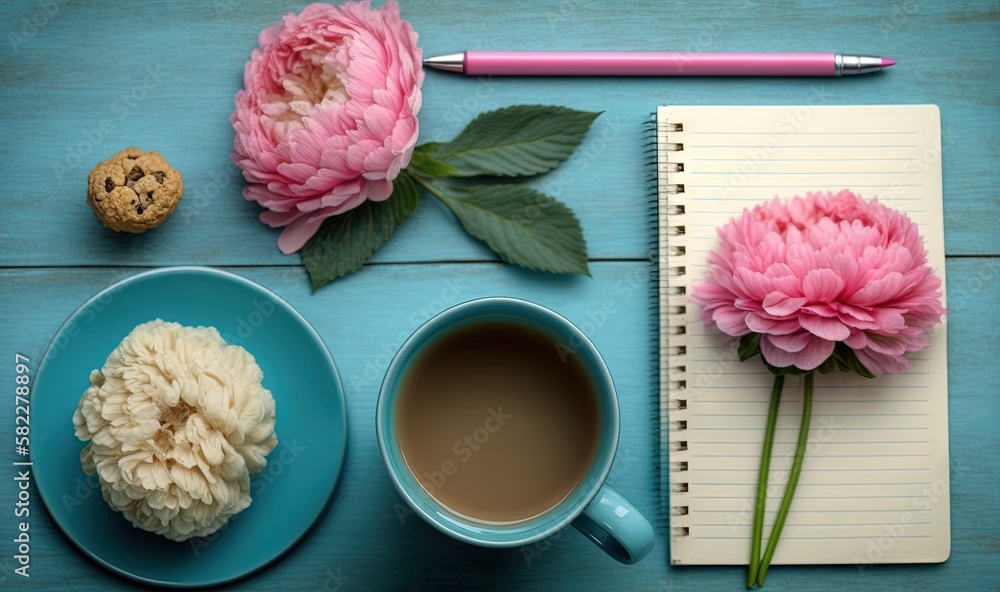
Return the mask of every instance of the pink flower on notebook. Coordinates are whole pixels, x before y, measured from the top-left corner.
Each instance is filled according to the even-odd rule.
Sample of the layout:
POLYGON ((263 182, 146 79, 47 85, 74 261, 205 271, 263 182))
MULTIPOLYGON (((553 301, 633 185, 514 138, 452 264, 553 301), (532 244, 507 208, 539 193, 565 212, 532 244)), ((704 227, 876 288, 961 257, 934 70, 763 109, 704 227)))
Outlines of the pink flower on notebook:
POLYGON ((945 312, 939 301, 941 281, 927 264, 927 254, 916 225, 905 215, 874 200, 866 201, 846 189, 837 194, 812 193, 783 202, 776 198, 748 210, 719 229, 722 246, 708 255, 710 269, 708 282, 695 286, 691 298, 700 306, 702 319, 708 324, 715 323, 724 333, 736 337, 759 333, 761 354, 769 365, 780 368, 792 366, 805 371, 817 370, 824 362, 835 363, 836 344, 843 343, 842 354, 852 353, 872 375, 896 373, 911 367, 905 355, 929 346, 927 334, 945 312))
POLYGON ((759 355, 775 377, 759 472, 747 586, 762 585, 788 514, 804 460, 811 415, 814 374, 840 370, 870 378, 903 371, 911 367, 906 355, 930 346, 928 334, 946 312, 941 303, 941 281, 927 263, 927 254, 917 226, 905 215, 874 200, 867 201, 847 190, 836 193, 811 193, 782 202, 777 197, 747 210, 718 229, 722 245, 708 255, 709 271, 706 283, 694 286, 691 295, 706 325, 714 324, 725 334, 740 338, 739 355, 742 361, 759 355), (796 453, 785 491, 765 552, 760 555, 770 459, 779 404, 785 375, 805 374, 803 408, 796 453))

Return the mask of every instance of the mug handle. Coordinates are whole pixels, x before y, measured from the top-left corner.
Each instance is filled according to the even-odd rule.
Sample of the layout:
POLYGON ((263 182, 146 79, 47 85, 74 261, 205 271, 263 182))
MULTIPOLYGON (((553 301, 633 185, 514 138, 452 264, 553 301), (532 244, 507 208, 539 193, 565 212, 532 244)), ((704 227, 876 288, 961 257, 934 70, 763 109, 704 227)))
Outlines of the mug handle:
POLYGON ((648 520, 631 504, 609 485, 605 484, 590 503, 572 524, 579 531, 613 558, 626 565, 634 564, 647 556, 654 546, 654 530, 648 520))

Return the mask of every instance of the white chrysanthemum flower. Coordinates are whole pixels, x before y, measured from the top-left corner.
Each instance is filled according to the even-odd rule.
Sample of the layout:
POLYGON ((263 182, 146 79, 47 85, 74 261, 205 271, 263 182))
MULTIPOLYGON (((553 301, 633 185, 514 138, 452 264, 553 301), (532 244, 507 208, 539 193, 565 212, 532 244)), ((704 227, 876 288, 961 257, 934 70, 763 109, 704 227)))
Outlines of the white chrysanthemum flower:
POLYGON ((276 447, 274 399, 262 383, 263 373, 251 354, 238 345, 227 345, 214 327, 193 328, 157 320, 137 326, 109 356, 102 370, 90 373, 91 385, 83 395, 73 419, 78 439, 91 442, 82 450, 81 459, 85 472, 98 475, 104 499, 138 527, 177 541, 211 534, 223 526, 230 517, 250 506, 249 477, 266 467, 265 456, 276 447))

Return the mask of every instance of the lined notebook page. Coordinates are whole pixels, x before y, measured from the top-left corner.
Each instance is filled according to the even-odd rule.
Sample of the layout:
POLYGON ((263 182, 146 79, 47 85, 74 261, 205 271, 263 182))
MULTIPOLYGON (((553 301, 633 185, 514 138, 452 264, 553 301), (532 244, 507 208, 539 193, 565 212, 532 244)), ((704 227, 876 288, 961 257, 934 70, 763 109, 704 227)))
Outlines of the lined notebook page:
MULTIPOLYGON (((906 212, 921 228, 932 265, 943 280, 945 268, 943 235, 939 113, 936 105, 907 106, 739 107, 660 107, 657 114, 661 271, 661 380, 664 446, 668 449, 671 517, 671 556, 673 564, 747 564, 757 473, 773 378, 757 360, 738 362, 735 342, 713 327, 705 328, 683 292, 706 276, 706 253, 718 245, 716 227, 762 200, 818 190, 835 191, 846 188, 906 212)), ((950 551, 946 341, 944 323, 933 334, 933 345, 916 356, 911 372, 869 380, 840 373, 817 376, 808 451, 795 498, 773 563, 782 564, 944 562, 950 551)), ((765 546, 792 462, 802 406, 802 378, 790 376, 785 382, 770 473, 765 528, 765 546)))

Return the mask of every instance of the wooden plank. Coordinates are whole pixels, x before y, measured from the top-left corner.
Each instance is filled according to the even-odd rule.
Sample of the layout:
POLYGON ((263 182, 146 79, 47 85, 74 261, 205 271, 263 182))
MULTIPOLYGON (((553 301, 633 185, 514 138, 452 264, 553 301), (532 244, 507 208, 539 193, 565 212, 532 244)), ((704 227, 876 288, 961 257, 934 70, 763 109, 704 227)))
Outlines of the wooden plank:
MULTIPOLYGON (((656 490, 653 381, 650 372, 653 301, 647 289, 645 263, 595 263, 594 278, 553 278, 490 264, 373 266, 312 296, 300 269, 266 268, 234 270, 275 290, 314 324, 335 357, 347 390, 350 432, 347 462, 336 497, 313 531, 291 553, 270 568, 229 588, 234 590, 315 589, 332 588, 330 573, 350 577, 343 589, 400 589, 425 584, 436 589, 466 590, 473 582, 505 589, 655 589, 666 590, 735 588, 745 575, 739 567, 696 569, 668 568, 665 528, 659 524, 657 547, 648 559, 632 568, 616 565, 571 530, 546 545, 512 550, 485 550, 454 542, 411 516, 400 523, 394 508, 399 499, 385 473, 373 434, 375 396, 386 365, 403 338, 432 313, 460 301, 487 295, 513 295, 551 306, 586 329, 605 355, 621 395, 623 428, 613 484, 651 517, 659 512, 656 490), (602 319, 599 312, 611 302, 615 311, 602 319)), ((992 303, 1000 267, 996 259, 952 258, 947 268, 951 309, 949 338, 953 537, 952 558, 944 565, 872 566, 861 573, 853 566, 775 567, 767 584, 776 590, 828 590, 835 580, 859 590, 911 589, 984 589, 1000 578, 1000 567, 995 563, 997 499, 1000 433, 993 428, 997 415, 993 370, 999 349, 989 332, 1000 323, 1000 311, 992 303)), ((0 317, 0 330, 6 336, 0 354, 0 384, 12 385, 15 352, 37 359, 61 322, 85 299, 109 283, 136 270, 115 268, 0 271, 6 299, 0 317)), ((33 576, 30 581, 12 580, 22 590, 92 590, 98 580, 107 589, 129 589, 129 583, 111 576, 75 550, 59 533, 46 513, 35 505, 31 517, 33 576)), ((0 500, 13 500, 13 480, 0 480, 0 500)), ((1 405, 0 426, 12 425, 13 405, 1 405)), ((0 446, 0 466, 11 466, 13 447, 0 446)), ((6 518, 0 525, 5 536, 12 534, 6 518)))
MULTIPOLYGON (((211 264, 220 265, 297 264, 299 258, 280 255, 273 244, 277 233, 256 222, 257 206, 240 199, 241 181, 228 160, 232 137, 228 119, 246 60, 260 30, 300 4, 215 0, 211 3, 154 1, 123 9, 117 2, 67 3, 52 1, 5 3, 0 10, 8 34, 0 52, 0 94, 9 139, 0 146, 0 206, 7 219, 0 229, 0 266, 211 264), (95 163, 130 144, 162 151, 186 177, 186 197, 169 223, 140 237, 117 236, 101 227, 85 206, 86 174, 95 163)), ((437 72, 427 73, 421 117, 422 140, 448 139, 480 111, 518 103, 548 103, 604 112, 579 152, 558 171, 532 181, 573 207, 581 219, 593 259, 646 257, 650 235, 642 231, 647 219, 649 166, 643 162, 644 122, 657 104, 712 103, 768 104, 933 102, 941 106, 944 132, 945 220, 949 254, 988 254, 1000 251, 1000 235, 992 230, 998 204, 993 189, 1000 131, 998 74, 993 64, 1000 48, 996 2, 861 4, 847 7, 808 0, 776 9, 769 4, 691 2, 679 9, 649 0, 612 10, 593 0, 566 0, 546 5, 521 0, 503 3, 475 2, 444 8, 438 3, 406 2, 402 12, 417 30, 427 55, 473 48, 499 48, 729 51, 836 50, 892 54, 901 64, 880 75, 846 79, 469 79, 437 72)), ((443 208, 428 198, 375 261, 489 261, 494 256, 464 232, 443 208)))

